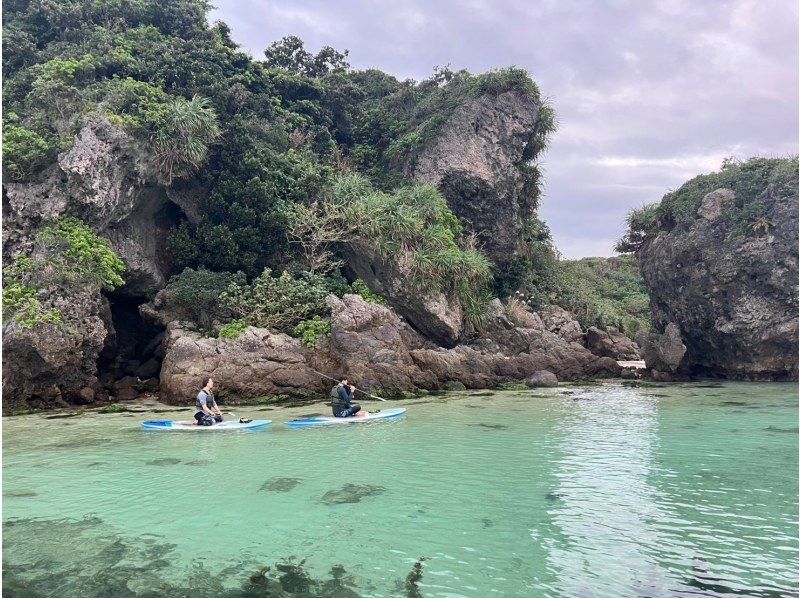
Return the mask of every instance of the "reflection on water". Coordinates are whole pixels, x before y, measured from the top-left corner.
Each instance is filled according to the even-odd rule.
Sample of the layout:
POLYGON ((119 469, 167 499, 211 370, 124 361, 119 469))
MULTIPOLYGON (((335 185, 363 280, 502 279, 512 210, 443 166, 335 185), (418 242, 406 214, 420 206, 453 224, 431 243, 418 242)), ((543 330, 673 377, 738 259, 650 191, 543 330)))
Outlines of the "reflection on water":
MULTIPOLYGON (((797 596, 797 404, 794 384, 663 385, 657 389, 612 384, 531 392, 466 393, 409 402, 406 420, 294 433, 281 427, 255 434, 149 434, 121 415, 63 420, 29 416, 4 420, 3 582, 6 595, 109 596, 645 596, 797 596)), ((277 411, 278 422, 296 415, 277 411)))
POLYGON ((557 425, 561 441, 559 456, 553 465, 560 500, 550 511, 555 534, 542 540, 547 549, 548 563, 566 595, 586 595, 615 590, 622 595, 663 595, 672 584, 656 557, 663 542, 660 531, 649 524, 664 517, 659 497, 649 483, 658 442, 657 400, 631 391, 610 396, 600 391, 587 392, 579 408, 571 410, 557 425), (611 561, 608 554, 616 555, 611 561))

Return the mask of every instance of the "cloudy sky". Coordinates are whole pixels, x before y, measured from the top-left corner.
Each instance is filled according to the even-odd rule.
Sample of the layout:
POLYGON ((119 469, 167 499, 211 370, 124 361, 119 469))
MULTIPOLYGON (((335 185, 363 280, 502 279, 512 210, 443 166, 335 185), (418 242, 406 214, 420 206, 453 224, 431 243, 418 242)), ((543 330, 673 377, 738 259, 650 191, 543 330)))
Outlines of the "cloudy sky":
POLYGON ((289 34, 299 35, 314 52, 324 45, 349 50, 353 68, 377 67, 400 78, 425 79, 438 64, 476 72, 512 65, 526 68, 558 112, 559 128, 543 161, 547 192, 541 209, 565 258, 613 254, 613 244, 622 232, 628 210, 656 200, 694 175, 716 169, 725 156, 784 156, 798 153, 798 13, 795 0, 216 0, 211 20, 222 19, 231 26, 234 39, 257 59, 271 42, 289 34))

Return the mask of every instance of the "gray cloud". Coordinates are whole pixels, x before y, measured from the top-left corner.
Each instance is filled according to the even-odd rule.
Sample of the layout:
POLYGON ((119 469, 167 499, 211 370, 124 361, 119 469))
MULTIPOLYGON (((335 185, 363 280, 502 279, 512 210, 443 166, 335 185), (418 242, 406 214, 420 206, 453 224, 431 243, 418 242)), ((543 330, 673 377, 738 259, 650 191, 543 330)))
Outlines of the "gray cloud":
POLYGON ((716 169, 724 156, 787 155, 798 152, 798 14, 795 0, 606 0, 598 3, 585 0, 440 0, 436 2, 372 0, 217 0, 212 16, 231 25, 234 39, 257 58, 271 42, 291 33, 301 36, 312 50, 327 45, 350 50, 353 68, 377 67, 401 78, 425 79, 438 64, 477 72, 513 64, 527 69, 556 108, 560 126, 544 159, 547 187, 541 215, 548 221, 560 250, 567 257, 613 254, 613 241, 620 236, 628 210, 656 200, 696 174, 716 169))

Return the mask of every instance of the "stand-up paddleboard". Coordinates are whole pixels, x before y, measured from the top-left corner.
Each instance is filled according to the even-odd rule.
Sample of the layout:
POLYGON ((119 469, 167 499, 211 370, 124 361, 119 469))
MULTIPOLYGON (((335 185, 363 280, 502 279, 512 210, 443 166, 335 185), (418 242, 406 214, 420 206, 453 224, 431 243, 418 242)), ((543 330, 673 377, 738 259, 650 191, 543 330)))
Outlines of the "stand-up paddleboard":
POLYGON ((145 430, 172 431, 204 431, 247 430, 251 431, 265 429, 273 420, 255 420, 245 423, 241 423, 237 421, 225 421, 208 426, 194 425, 192 421, 179 421, 160 420, 156 421, 146 421, 141 424, 145 430))
POLYGON ((291 420, 284 423, 286 426, 292 428, 302 428, 318 426, 344 424, 372 422, 372 421, 394 419, 401 416, 406 412, 406 408, 392 408, 370 413, 366 416, 336 417, 315 417, 291 420))

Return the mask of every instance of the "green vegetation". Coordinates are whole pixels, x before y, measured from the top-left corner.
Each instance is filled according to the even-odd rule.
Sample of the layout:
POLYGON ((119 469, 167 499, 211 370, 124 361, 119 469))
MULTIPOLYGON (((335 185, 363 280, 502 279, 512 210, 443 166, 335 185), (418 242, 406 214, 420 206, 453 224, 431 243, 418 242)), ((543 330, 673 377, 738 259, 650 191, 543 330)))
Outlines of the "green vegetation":
POLYGON ((313 347, 321 337, 330 335, 331 331, 331 323, 329 319, 324 319, 314 315, 314 318, 299 323, 293 330, 293 335, 301 339, 304 344, 309 347, 313 347))
POLYGON ((220 305, 220 296, 233 282, 243 286, 248 281, 243 273, 214 272, 201 268, 197 270, 186 268, 183 272, 170 278, 164 292, 167 307, 176 307, 192 321, 207 329, 212 327, 215 320, 224 321, 230 318, 230 313, 220 305))
POLYGON ((639 330, 650 330, 649 298, 634 257, 630 256, 613 258, 585 258, 580 260, 560 262, 561 276, 559 294, 554 302, 575 313, 583 327, 596 326, 603 329, 612 326, 631 337, 639 330))
POLYGON ((230 340, 237 339, 244 331, 248 325, 247 321, 243 319, 237 319, 221 327, 218 334, 219 338, 230 340))
POLYGON ((491 299, 488 286, 492 278, 490 265, 486 257, 469 244, 469 239, 463 238, 461 225, 437 189, 429 185, 413 185, 400 188, 392 194, 373 189, 355 174, 334 183, 334 193, 343 194, 340 200, 345 206, 345 218, 354 224, 363 241, 370 243, 384 259, 391 259, 407 269, 413 285, 422 291, 456 294, 465 307, 467 320, 474 325, 480 324, 486 306, 491 299))
POLYGON ((380 305, 387 305, 386 299, 372 292, 363 280, 357 279, 352 284, 352 291, 356 294, 360 295, 366 302, 379 304, 380 305))
POLYGON ((523 223, 522 239, 523 243, 523 250, 512 262, 507 270, 496 277, 493 284, 494 295, 502 298, 510 295, 518 289, 525 290, 529 305, 535 310, 553 302, 558 295, 561 284, 561 269, 558 252, 555 247, 549 228, 543 221, 535 217, 523 223))
POLYGON ((13 282, 7 283, 3 286, 3 321, 7 322, 11 317, 24 328, 32 328, 41 324, 62 324, 62 312, 55 308, 44 309, 37 297, 38 293, 38 288, 13 282))
POLYGON ((16 126, 7 121, 3 124, 3 175, 12 180, 18 180, 24 178, 26 174, 44 165, 51 157, 51 148, 47 141, 34 131, 16 126))
POLYGON ((327 316, 330 310, 324 300, 329 292, 322 277, 306 273, 296 278, 286 271, 274 278, 270 269, 265 269, 263 273, 249 284, 234 282, 220 295, 220 303, 226 307, 239 319, 249 325, 274 329, 291 335, 297 325, 316 316, 327 316))
POLYGON ((62 276, 79 280, 97 283, 104 290, 113 290, 125 284, 121 276, 125 269, 123 262, 117 257, 107 240, 92 233, 88 226, 77 218, 63 218, 53 225, 44 228, 40 234, 40 239, 55 249, 59 257, 52 261, 57 264, 57 269, 62 276))
POLYGON ((154 138, 156 153, 155 158, 168 182, 191 174, 204 163, 210 144, 218 138, 220 134, 215 112, 211 106, 209 100, 196 95, 189 102, 183 98, 177 98, 168 104, 163 114, 154 138))
POLYGON ((695 177, 676 190, 666 194, 658 204, 651 204, 630 213, 627 220, 628 229, 617 245, 617 251, 624 253, 636 252, 646 238, 674 228, 687 226, 693 221, 704 196, 714 190, 724 188, 732 190, 735 195, 734 201, 724 207, 724 216, 732 226, 732 234, 743 235, 755 234, 772 225, 764 220, 764 206, 757 198, 768 188, 777 193, 788 195, 797 194, 798 178, 798 160, 796 156, 792 158, 764 158, 756 157, 743 161, 728 159, 724 161, 719 171, 695 177))
POLYGON ((96 411, 102 414, 110 414, 125 413, 130 411, 125 405, 118 403, 114 403, 103 407, 96 411))
POLYGON ((36 258, 22 254, 4 269, 3 304, 3 321, 8 322, 11 317, 22 326, 31 328, 46 323, 59 325, 63 323, 61 311, 54 307, 45 308, 40 301, 47 296, 41 292, 43 287, 63 282, 92 283, 105 290, 113 290, 124 284, 121 274, 124 270, 124 265, 111 248, 107 240, 92 233, 86 224, 75 218, 66 218, 42 229, 38 238, 39 243, 43 245, 46 256, 36 258))

